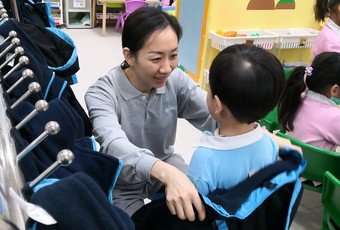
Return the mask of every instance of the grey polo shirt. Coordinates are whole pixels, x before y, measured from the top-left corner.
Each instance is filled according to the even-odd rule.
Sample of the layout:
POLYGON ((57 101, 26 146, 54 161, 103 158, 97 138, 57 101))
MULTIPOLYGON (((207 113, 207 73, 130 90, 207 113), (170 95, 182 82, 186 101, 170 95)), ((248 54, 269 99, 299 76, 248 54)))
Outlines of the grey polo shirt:
POLYGON ((206 96, 206 92, 199 87, 187 74, 177 68, 172 72, 164 86, 158 89, 152 90, 150 94, 146 94, 139 91, 130 83, 121 67, 116 67, 106 75, 98 79, 96 83, 89 88, 85 95, 86 105, 88 109, 90 118, 93 123, 93 135, 102 148, 99 150, 122 160, 123 162, 123 168, 117 182, 117 185, 140 183, 146 180, 150 182, 150 172, 153 165, 158 159, 164 160, 171 156, 174 152, 174 146, 176 134, 177 118, 184 118, 197 128, 203 131, 208 130, 212 131, 216 128, 216 124, 213 119, 209 116, 205 100, 206 96))

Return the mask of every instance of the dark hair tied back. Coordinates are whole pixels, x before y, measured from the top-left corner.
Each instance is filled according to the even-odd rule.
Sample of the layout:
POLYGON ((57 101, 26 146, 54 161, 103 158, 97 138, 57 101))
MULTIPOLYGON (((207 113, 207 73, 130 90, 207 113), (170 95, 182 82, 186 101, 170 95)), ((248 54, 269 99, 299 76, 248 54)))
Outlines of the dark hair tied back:
POLYGON ((315 20, 319 22, 325 21, 325 19, 328 13, 337 8, 334 7, 336 7, 340 4, 340 0, 315 0, 314 10, 315 20))
POLYGON ((176 34, 179 42, 182 35, 182 30, 180 25, 175 17, 165 12, 160 9, 152 7, 144 7, 138 9, 129 15, 124 24, 122 35, 122 47, 129 47, 131 54, 136 54, 144 45, 147 40, 154 32, 158 30, 162 30, 169 26, 173 29, 176 34))

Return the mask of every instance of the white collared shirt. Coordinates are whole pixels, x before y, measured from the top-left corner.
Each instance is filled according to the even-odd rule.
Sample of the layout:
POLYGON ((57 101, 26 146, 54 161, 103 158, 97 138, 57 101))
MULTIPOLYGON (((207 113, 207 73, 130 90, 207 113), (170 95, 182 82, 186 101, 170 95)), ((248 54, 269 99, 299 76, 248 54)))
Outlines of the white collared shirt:
POLYGON ((338 35, 340 35, 340 27, 334 22, 330 19, 329 19, 326 25, 333 31, 338 35))

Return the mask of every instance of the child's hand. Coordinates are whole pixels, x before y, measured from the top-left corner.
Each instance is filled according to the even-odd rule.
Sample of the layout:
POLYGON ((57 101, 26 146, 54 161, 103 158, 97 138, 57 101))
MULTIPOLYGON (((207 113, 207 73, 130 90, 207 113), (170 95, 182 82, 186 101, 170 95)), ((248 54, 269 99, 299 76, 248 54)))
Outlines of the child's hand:
POLYGON ((272 137, 277 144, 278 144, 279 148, 283 148, 287 147, 297 151, 302 155, 302 151, 301 147, 294 145, 290 142, 290 140, 283 138, 273 134, 274 133, 270 133, 267 129, 263 128, 263 131, 268 135, 272 137))

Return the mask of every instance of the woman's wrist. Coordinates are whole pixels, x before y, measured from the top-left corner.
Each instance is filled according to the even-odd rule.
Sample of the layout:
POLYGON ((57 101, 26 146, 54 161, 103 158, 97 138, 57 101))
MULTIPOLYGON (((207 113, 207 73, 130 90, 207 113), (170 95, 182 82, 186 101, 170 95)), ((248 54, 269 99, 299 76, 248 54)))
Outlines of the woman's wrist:
POLYGON ((151 169, 151 173, 150 173, 152 178, 156 179, 165 184, 167 184, 169 173, 170 175, 170 172, 174 167, 160 160, 156 161, 151 169))

